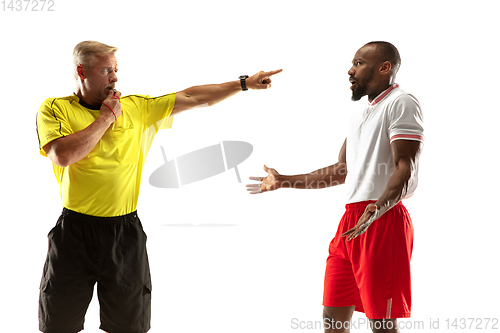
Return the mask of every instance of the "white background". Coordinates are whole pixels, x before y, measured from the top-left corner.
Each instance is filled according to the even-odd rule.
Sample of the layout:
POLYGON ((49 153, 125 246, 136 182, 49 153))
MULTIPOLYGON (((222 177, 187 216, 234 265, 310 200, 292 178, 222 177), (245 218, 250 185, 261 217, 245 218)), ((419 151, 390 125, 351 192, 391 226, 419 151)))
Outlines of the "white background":
MULTIPOLYGON (((83 1, 55 0, 54 12, 0 11, 0 75, 3 196, 1 258, 1 332, 36 332, 39 283, 47 248, 46 235, 61 212, 59 191, 49 160, 39 155, 34 116, 44 98, 70 95, 74 90, 71 53, 77 42, 94 39, 118 47, 119 81, 116 87, 125 94, 137 93, 156 96, 197 85, 235 80, 239 75, 283 68, 283 73, 273 77, 273 87, 267 91, 247 91, 213 107, 189 111, 176 117, 173 128, 159 133, 146 162, 138 210, 148 236, 148 248, 153 279, 152 332, 294 332, 292 318, 302 322, 321 321, 323 278, 328 246, 344 209, 342 188, 315 190, 286 190, 255 196, 247 195, 244 186, 249 176, 265 175, 261 168, 264 163, 284 174, 304 173, 335 163, 352 107, 347 73, 355 51, 371 40, 387 40, 398 46, 403 62, 397 81, 420 100, 426 120, 425 146, 421 161, 420 184, 414 197, 405 202, 414 222, 415 238, 412 266, 413 309, 407 325, 421 320, 428 332, 430 320, 440 320, 440 331, 446 331, 446 319, 500 317, 498 277, 499 235, 497 154, 499 70, 497 37, 500 30, 495 1, 219 1, 83 1), (243 140, 253 144, 254 153, 238 167, 244 184, 238 184, 234 170, 179 189, 157 189, 148 184, 149 175, 163 164, 160 145, 171 159, 224 140, 243 140), (236 224, 228 227, 199 227, 200 223, 236 224), (192 226, 173 227, 166 224, 184 224, 192 226)), ((98 332, 98 305, 95 297, 87 315, 85 332, 98 332)), ((364 314, 355 314, 355 321, 364 318, 364 314)))

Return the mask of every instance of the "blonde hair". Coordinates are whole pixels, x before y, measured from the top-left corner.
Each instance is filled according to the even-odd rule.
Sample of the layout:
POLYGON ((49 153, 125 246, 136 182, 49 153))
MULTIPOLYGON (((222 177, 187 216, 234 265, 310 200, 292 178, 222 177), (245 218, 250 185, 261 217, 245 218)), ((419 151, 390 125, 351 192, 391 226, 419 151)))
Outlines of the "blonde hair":
POLYGON ((114 54, 118 49, 117 47, 113 47, 99 42, 93 41, 84 41, 76 45, 73 52, 74 72, 75 79, 78 79, 78 74, 77 67, 80 65, 86 66, 85 67, 90 70, 94 62, 96 56, 103 56, 111 53, 114 54))

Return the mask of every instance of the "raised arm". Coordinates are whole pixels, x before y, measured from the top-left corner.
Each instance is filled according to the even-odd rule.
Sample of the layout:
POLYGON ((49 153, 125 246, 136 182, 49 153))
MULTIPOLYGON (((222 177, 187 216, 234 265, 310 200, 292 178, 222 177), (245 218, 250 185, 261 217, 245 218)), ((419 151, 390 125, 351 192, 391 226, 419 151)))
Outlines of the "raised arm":
POLYGON ((355 227, 345 232, 342 236, 348 236, 348 241, 364 233, 373 222, 384 214, 406 197, 407 190, 411 185, 412 174, 416 171, 416 167, 421 149, 421 142, 410 140, 396 140, 391 143, 391 149, 392 157, 395 169, 382 195, 374 204, 368 205, 360 219, 355 227))
MULTIPOLYGON (((211 106, 220 102, 234 95, 242 90, 240 80, 218 84, 214 84, 195 86, 183 90, 176 93, 176 99, 172 114, 174 114, 193 108, 203 106, 211 106)), ((271 76, 279 73, 283 70, 274 70, 276 71, 264 72, 262 71, 246 79, 246 85, 248 89, 267 89, 271 87, 271 76)))
POLYGON ((255 194, 275 190, 281 188, 312 189, 316 189, 329 187, 344 184, 347 173, 346 154, 346 141, 344 141, 338 157, 338 162, 333 165, 305 174, 293 175, 289 176, 279 174, 275 169, 271 169, 264 166, 264 170, 269 173, 267 177, 250 177, 251 180, 261 181, 261 184, 251 184, 247 185, 247 189, 251 194, 255 194))
POLYGON ((94 122, 84 129, 64 137, 56 139, 46 144, 43 148, 47 155, 53 163, 61 167, 65 167, 80 160, 88 154, 100 140, 109 127, 122 113, 120 100, 121 92, 114 93, 111 89, 107 99, 102 103, 100 114, 94 122))

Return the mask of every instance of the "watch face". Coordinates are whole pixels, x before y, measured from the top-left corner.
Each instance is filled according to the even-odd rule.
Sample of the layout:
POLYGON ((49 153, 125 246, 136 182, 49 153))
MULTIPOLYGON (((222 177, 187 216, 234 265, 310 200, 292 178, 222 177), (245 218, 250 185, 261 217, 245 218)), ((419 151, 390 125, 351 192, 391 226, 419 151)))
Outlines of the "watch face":
POLYGON ((249 77, 248 75, 241 75, 239 78, 240 80, 245 79, 249 77))

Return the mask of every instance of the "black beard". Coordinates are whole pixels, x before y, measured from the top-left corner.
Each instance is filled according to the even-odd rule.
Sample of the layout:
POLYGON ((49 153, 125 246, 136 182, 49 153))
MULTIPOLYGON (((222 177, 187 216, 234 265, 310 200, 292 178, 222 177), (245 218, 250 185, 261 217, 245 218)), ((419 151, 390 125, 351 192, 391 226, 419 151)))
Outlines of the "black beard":
POLYGON ((368 95, 368 87, 373 79, 376 68, 374 67, 373 67, 370 72, 369 76, 366 80, 362 80, 362 85, 359 85, 360 81, 356 80, 356 85, 354 88, 353 87, 351 100, 354 101, 359 101, 363 96, 368 95))
POLYGON ((358 101, 364 96, 367 94, 367 90, 366 86, 364 87, 354 87, 354 89, 352 91, 352 95, 351 100, 354 101, 358 101))

